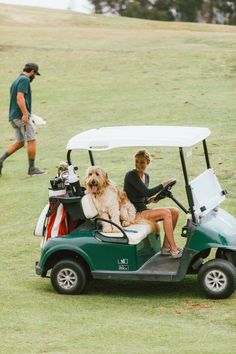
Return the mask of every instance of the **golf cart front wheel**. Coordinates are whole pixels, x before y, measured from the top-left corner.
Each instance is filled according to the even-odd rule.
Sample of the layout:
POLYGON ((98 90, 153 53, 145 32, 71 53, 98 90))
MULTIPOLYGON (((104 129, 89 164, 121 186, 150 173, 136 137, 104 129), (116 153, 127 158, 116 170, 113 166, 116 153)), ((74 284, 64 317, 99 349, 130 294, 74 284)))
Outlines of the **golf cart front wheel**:
POLYGON ((207 298, 216 299, 223 299, 228 297, 235 291, 236 285, 236 270, 234 266, 229 261, 221 259, 216 259, 206 262, 201 268, 198 274, 198 279, 200 287, 207 298))
POLYGON ((83 293, 85 290, 88 282, 87 275, 84 269, 78 262, 71 260, 62 260, 55 264, 51 272, 51 281, 52 285, 57 292, 61 294, 74 295, 83 293))

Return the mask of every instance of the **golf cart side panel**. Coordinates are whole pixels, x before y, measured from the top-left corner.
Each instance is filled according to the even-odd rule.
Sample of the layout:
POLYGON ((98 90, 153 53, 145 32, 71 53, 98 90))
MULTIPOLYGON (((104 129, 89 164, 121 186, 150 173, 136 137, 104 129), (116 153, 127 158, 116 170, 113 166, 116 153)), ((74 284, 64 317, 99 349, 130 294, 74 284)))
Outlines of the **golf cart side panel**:
POLYGON ((159 237, 156 241, 156 235, 151 233, 148 237, 136 245, 113 243, 97 241, 91 244, 86 244, 81 246, 82 248, 93 260, 94 267, 93 270, 116 271, 120 270, 125 271, 135 271, 139 268, 160 249, 160 244, 159 237))
POLYGON ((121 280, 146 281, 150 281, 177 282, 182 280, 186 274, 188 267, 193 255, 190 251, 186 251, 181 259, 170 259, 170 257, 165 257, 161 256, 160 252, 156 253, 141 266, 138 270, 134 271, 126 269, 124 269, 128 271, 118 271, 100 270, 92 271, 92 275, 94 279, 117 279, 121 280))
POLYGON ((82 242, 81 243, 81 239, 75 238, 73 239, 69 238, 62 236, 64 237, 58 237, 51 239, 49 239, 44 247, 40 258, 38 264, 39 267, 43 269, 52 257, 56 257, 56 254, 59 254, 63 252, 68 253, 70 252, 78 255, 83 258, 90 268, 90 269, 94 269, 94 263, 93 261, 88 254, 84 251, 82 247, 79 247, 84 243, 88 242, 88 238, 84 238, 82 242))
POLYGON ((138 269, 145 263, 155 254, 161 251, 161 244, 160 235, 155 233, 153 233, 143 240, 143 241, 136 245, 137 263, 137 268, 135 269, 138 269))
POLYGON ((209 248, 219 248, 217 247, 225 248, 229 248, 236 249, 236 218, 235 218, 223 209, 219 208, 219 209, 210 213, 204 217, 199 225, 195 230, 193 234, 189 240, 187 244, 187 248, 191 250, 200 251, 209 248))
POLYGON ((64 251, 70 251, 82 257, 86 262, 91 270, 107 270, 111 271, 122 270, 130 270, 135 271, 140 267, 154 254, 160 250, 160 239, 156 237, 156 234, 151 234, 145 239, 136 245, 121 244, 117 243, 102 242, 93 237, 93 232, 90 230, 92 236, 88 237, 86 232, 82 238, 82 234, 76 237, 75 233, 66 236, 49 239, 45 245, 40 259, 38 265, 42 270, 45 266, 46 262, 48 262, 49 258, 55 256, 56 253, 64 251))

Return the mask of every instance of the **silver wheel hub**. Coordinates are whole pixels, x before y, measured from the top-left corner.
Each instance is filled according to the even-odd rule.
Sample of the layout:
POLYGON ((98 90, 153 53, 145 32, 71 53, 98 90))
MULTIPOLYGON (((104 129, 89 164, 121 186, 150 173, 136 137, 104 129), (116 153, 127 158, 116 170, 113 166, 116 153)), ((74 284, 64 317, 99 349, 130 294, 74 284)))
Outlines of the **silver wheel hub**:
POLYGON ((68 290, 71 289, 76 286, 76 285, 78 281, 78 277, 76 273, 73 269, 68 268, 64 268, 58 273, 57 277, 58 283, 59 284, 61 288, 68 290))
POLYGON ((225 288, 227 285, 227 278, 225 274, 225 273, 220 270, 214 269, 216 270, 212 270, 206 274, 205 281, 206 286, 211 290, 215 292, 220 292, 225 289, 225 288))

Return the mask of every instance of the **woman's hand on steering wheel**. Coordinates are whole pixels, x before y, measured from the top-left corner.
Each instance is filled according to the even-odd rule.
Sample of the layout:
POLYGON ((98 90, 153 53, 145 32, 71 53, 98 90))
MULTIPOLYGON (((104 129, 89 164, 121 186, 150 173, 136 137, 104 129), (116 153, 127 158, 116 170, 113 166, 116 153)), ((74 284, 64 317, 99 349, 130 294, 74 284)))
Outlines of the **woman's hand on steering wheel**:
POLYGON ((176 184, 176 180, 175 179, 171 179, 167 181, 165 181, 162 183, 163 187, 162 189, 154 198, 155 201, 158 201, 166 197, 168 193, 169 191, 170 193, 171 188, 176 184))
POLYGON ((163 188, 167 187, 169 183, 171 180, 167 180, 163 182, 162 181, 163 188))

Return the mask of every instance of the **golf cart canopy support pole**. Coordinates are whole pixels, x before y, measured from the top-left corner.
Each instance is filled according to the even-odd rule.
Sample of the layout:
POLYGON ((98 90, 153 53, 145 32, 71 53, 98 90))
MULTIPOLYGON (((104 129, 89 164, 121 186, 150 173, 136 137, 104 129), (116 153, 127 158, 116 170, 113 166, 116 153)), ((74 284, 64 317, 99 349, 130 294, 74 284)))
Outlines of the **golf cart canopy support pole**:
POLYGON ((69 165, 73 164, 71 162, 71 151, 73 150, 68 150, 67 155, 67 161, 69 165))
POLYGON ((208 151, 207 146, 206 140, 203 140, 203 145, 205 157, 206 163, 208 169, 211 167, 210 164, 208 151))
POLYGON ((179 147, 179 150, 182 167, 184 177, 185 181, 185 185, 188 201, 189 206, 192 217, 192 221, 195 223, 196 222, 196 218, 195 217, 193 205, 194 205, 193 200, 192 192, 190 187, 189 184, 187 171, 184 157, 183 148, 181 147, 179 147))
POLYGON ((95 164, 92 152, 91 150, 88 150, 89 154, 90 162, 92 166, 95 166, 95 164))
MULTIPOLYGON (((96 165, 95 164, 92 152, 93 151, 89 150, 88 149, 90 161, 92 166, 96 165)), ((70 166, 72 163, 71 158, 71 154, 72 150, 68 150, 67 155, 67 161, 70 166)))

